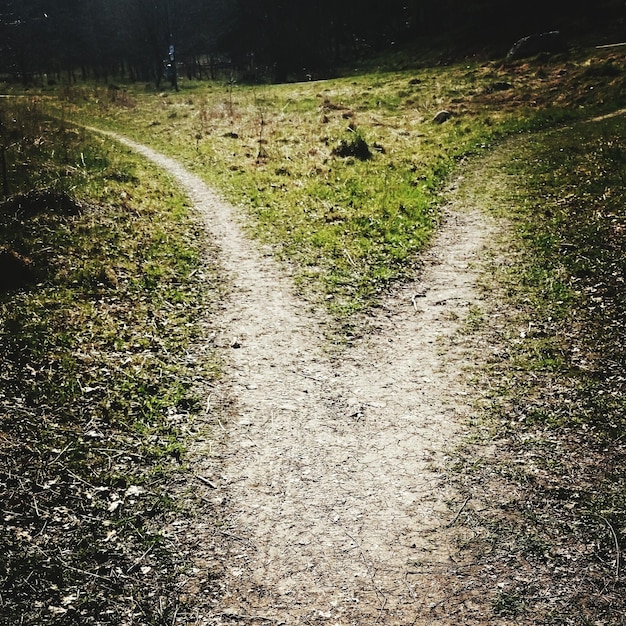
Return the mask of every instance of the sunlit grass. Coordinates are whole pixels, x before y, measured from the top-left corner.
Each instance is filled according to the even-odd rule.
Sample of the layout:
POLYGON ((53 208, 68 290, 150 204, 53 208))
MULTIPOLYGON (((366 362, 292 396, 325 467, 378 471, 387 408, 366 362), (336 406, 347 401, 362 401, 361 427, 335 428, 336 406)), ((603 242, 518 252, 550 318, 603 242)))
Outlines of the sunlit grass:
POLYGON ((168 479, 182 471, 190 425, 198 411, 200 387, 217 375, 219 366, 213 354, 193 352, 201 323, 216 295, 214 270, 205 262, 206 246, 187 202, 173 184, 127 150, 88 133, 40 117, 36 103, 6 102, 4 110, 8 187, 14 199, 0 205, 0 248, 29 267, 28 281, 0 291, 0 483, 6 515, 2 515, 0 582, 2 597, 1 615, 10 623, 49 624, 133 621, 133 611, 154 611, 153 601, 126 576, 121 580, 116 572, 129 572, 138 557, 151 569, 149 586, 164 593, 163 610, 173 610, 167 584, 176 566, 170 549, 164 546, 158 520, 179 505, 168 491, 168 479))
POLYGON ((502 137, 521 130, 553 125, 564 119, 588 114, 588 109, 607 107, 607 92, 619 97, 621 76, 589 75, 590 63, 584 53, 576 58, 564 56, 544 63, 470 64, 379 73, 300 84, 251 86, 213 83, 183 83, 180 93, 146 91, 133 86, 112 92, 100 88, 70 89, 63 92, 67 119, 82 119, 115 128, 181 160, 251 216, 250 228, 296 266, 298 275, 310 294, 321 296, 340 317, 370 304, 389 283, 410 273, 435 230, 444 187, 462 157, 484 150, 502 137), (371 158, 364 159, 337 149, 358 139, 367 146, 371 158), (453 116, 443 124, 433 122, 435 114, 445 108, 453 116))
MULTIPOLYGON (((125 90, 75 89, 64 92, 67 119, 85 120, 115 128, 179 159, 252 217, 249 227, 282 256, 295 263, 298 276, 308 292, 324 298, 336 314, 344 316, 371 303, 390 282, 411 273, 437 225, 443 190, 458 162, 466 155, 482 151, 503 136, 523 129, 554 124, 564 118, 584 114, 584 106, 571 107, 571 99, 584 93, 583 87, 567 92, 568 86, 584 68, 581 62, 558 58, 546 66, 520 63, 512 66, 467 64, 441 68, 424 68, 297 84, 252 86, 210 83, 183 83, 180 93, 146 91, 132 86, 125 90), (544 87, 550 81, 565 90, 570 99, 552 100, 544 87), (358 140, 367 148, 369 158, 340 149, 358 140), (445 108, 453 116, 443 124, 433 122, 435 114, 445 108)), ((587 106, 602 106, 585 95, 587 106)))

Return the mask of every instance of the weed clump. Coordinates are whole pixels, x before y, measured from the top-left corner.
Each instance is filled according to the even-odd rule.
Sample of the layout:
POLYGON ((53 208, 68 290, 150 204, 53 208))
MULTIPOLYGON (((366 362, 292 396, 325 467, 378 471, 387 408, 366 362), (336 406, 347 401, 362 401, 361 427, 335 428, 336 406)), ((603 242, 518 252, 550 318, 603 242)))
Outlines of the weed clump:
POLYGON ((344 158, 352 157, 362 161, 366 161, 371 159, 373 155, 367 142, 360 132, 354 132, 354 136, 350 140, 342 139, 337 147, 332 150, 332 155, 344 158))

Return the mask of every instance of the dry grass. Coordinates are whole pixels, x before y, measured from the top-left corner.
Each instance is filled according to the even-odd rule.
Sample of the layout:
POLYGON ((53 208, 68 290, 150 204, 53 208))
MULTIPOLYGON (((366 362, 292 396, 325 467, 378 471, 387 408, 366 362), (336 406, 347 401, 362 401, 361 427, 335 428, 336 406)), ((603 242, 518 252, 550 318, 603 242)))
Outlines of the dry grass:
POLYGON ((235 84, 184 83, 179 93, 156 94, 129 87, 125 97, 133 106, 119 106, 101 89, 77 89, 67 94, 66 114, 105 123, 180 159, 252 216, 256 235, 273 245, 279 255, 292 261, 305 289, 325 299, 335 314, 347 316, 373 302, 389 283, 410 273, 437 225, 442 188, 459 160, 487 149, 502 137, 527 129, 546 127, 599 110, 617 107, 623 92, 623 58, 607 52, 584 51, 558 57, 506 64, 496 62, 368 74, 334 80, 288 85, 247 86, 235 84), (366 159, 342 151, 342 146, 354 147, 356 141, 372 155, 366 159), (443 125, 432 122, 437 112, 444 108, 452 115, 443 125))
POLYGON ((185 475, 186 442, 194 433, 194 417, 205 410, 198 404, 199 391, 218 371, 208 352, 204 356, 190 348, 198 340, 198 326, 215 294, 210 288, 213 271, 204 258, 198 230, 182 198, 170 183, 118 148, 42 119, 32 107, 10 103, 11 134, 8 171, 11 189, 29 191, 0 204, 0 239, 9 259, 28 269, 29 280, 3 285, 0 300, 0 484, 3 496, 0 517, 0 622, 7 624, 170 624, 179 604, 173 582, 179 569, 177 544, 163 531, 167 519, 185 517, 184 503, 171 492, 172 477, 185 475))

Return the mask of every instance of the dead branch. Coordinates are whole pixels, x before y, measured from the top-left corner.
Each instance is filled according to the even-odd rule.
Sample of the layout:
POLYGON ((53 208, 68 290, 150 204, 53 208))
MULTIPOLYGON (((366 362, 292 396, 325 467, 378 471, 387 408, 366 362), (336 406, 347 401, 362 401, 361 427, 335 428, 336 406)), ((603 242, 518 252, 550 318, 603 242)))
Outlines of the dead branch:
POLYGON ((615 579, 619 581, 620 574, 621 556, 621 552, 619 543, 619 539, 615 530, 613 526, 609 521, 609 520, 602 516, 597 516, 606 523, 612 535, 614 542, 616 554, 615 579))
POLYGON ((285 623, 284 621, 280 621, 277 619, 259 615, 243 615, 231 612, 226 611, 219 614, 219 615, 228 619, 235 620, 257 621, 272 622, 280 625, 285 623))
POLYGON ((446 528, 449 528, 453 526, 458 520, 461 514, 470 500, 471 499, 471 495, 466 498, 453 520, 446 525, 446 528))
POLYGON ((213 489, 217 489, 218 488, 216 484, 202 476, 195 474, 194 473, 194 477, 206 485, 213 489))

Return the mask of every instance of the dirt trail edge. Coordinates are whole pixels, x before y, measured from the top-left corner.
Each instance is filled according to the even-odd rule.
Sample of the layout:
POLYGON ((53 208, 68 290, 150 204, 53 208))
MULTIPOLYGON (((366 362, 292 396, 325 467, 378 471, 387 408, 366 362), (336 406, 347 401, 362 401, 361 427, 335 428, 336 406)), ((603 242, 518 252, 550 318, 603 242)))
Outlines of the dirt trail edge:
POLYGON ((432 609, 442 602, 442 590, 434 570, 451 564, 447 526, 455 516, 448 503, 456 500, 445 479, 446 454, 459 439, 471 410, 472 394, 466 383, 467 356, 460 331, 479 300, 474 262, 496 227, 479 210, 449 207, 438 236, 426 257, 419 281, 400 287, 369 319, 363 339, 339 353, 326 351, 322 331, 325 316, 297 297, 282 268, 241 232, 239 213, 175 161, 115 134, 115 138, 170 172, 179 182, 204 218, 209 236, 216 241, 232 289, 219 324, 227 369, 223 392, 234 401, 234 413, 218 450, 219 462, 207 460, 210 448, 195 450, 197 462, 217 468, 213 498, 225 517, 218 532, 200 519, 194 532, 204 535, 186 591, 193 595, 203 588, 208 572, 221 574, 192 623, 217 625, 239 623, 396 625, 446 623, 451 616, 436 618, 432 609))

